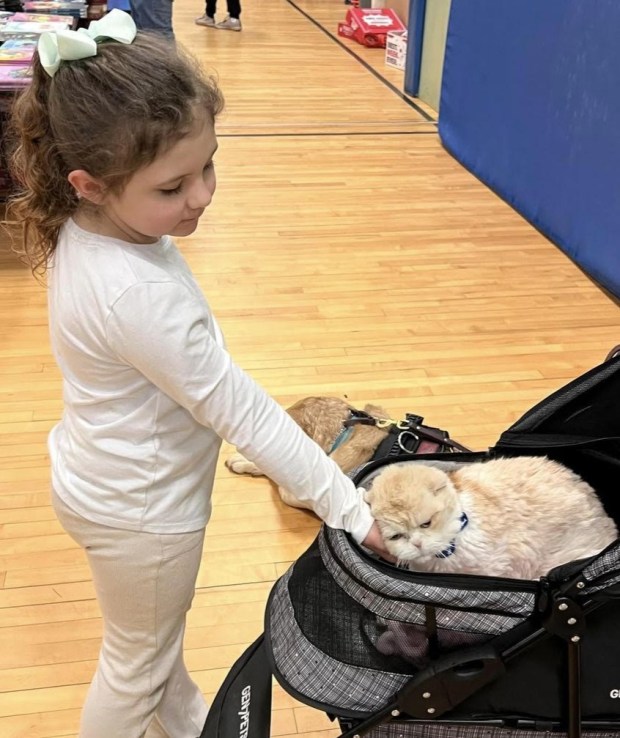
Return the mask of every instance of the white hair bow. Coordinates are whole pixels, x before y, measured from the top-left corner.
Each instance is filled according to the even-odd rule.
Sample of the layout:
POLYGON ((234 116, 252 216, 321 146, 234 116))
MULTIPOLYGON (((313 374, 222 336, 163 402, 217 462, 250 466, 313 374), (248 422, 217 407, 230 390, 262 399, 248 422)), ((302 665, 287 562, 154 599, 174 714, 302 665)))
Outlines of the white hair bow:
POLYGON ((62 61, 71 61, 96 56, 97 52, 97 40, 110 39, 126 44, 131 44, 135 38, 137 31, 135 23, 130 15, 118 9, 113 9, 101 19, 90 23, 87 29, 81 27, 78 31, 66 30, 55 32, 45 32, 41 34, 38 42, 37 49, 42 66, 50 77, 54 76, 62 61))

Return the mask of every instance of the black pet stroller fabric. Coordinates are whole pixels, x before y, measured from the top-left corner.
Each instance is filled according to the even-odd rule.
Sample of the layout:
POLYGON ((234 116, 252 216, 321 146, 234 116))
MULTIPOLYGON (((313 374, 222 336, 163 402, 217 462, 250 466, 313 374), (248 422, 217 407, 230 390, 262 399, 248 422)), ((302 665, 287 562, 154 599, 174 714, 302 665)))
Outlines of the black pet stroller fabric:
MULTIPOLYGON (((339 716, 360 718, 384 707, 397 692, 435 659, 473 645, 485 644, 504 635, 505 642, 520 641, 531 622, 540 620, 541 597, 549 584, 517 580, 449 575, 415 574, 408 572, 386 576, 384 565, 365 554, 342 532, 323 527, 318 540, 274 587, 268 609, 268 647, 278 679, 306 702, 339 716), (397 654, 390 654, 381 646, 387 635, 401 641, 397 654)), ((548 662, 537 675, 538 662, 532 661, 534 683, 527 678, 518 680, 525 693, 514 690, 515 680, 507 677, 511 686, 495 695, 496 707, 510 715, 527 719, 533 715, 544 720, 560 720, 557 686, 533 684, 547 679, 548 662)), ((579 571, 580 597, 587 601, 620 581, 620 545, 616 544, 579 571)), ((610 696, 620 676, 620 618, 620 607, 612 608, 618 625, 603 635, 602 662, 608 661, 605 687, 595 700, 597 712, 613 714, 616 704, 610 696)), ((479 720, 494 718, 494 705, 475 696, 458 711, 462 717, 474 703, 479 720)), ((576 578, 571 566, 549 573, 558 583, 576 578)), ((561 653, 558 668, 564 666, 561 653)), ((531 669, 520 669, 527 676, 531 669)))
MULTIPOLYGON (((342 532, 323 528, 318 541, 276 585, 269 606, 269 645, 280 677, 295 690, 339 715, 360 716, 381 708, 426 664, 423 652, 413 661, 385 653, 380 641, 391 633, 389 625, 409 625, 425 640, 426 607, 430 602, 434 608, 438 629, 457 647, 477 638, 482 640, 516 626, 533 611, 536 592, 480 590, 468 590, 458 583, 440 585, 411 580, 405 575, 401 578, 387 577, 359 552, 342 532)), ((407 640, 405 629, 396 632, 395 639, 407 640)), ((406 643, 399 650, 407 651, 406 643)))
MULTIPOLYGON (((420 573, 396 568, 364 551, 346 533, 323 526, 315 542, 274 586, 267 606, 264 641, 260 645, 261 661, 291 695, 339 719, 346 737, 359 733, 378 738, 489 738, 538 736, 542 733, 620 737, 620 539, 592 559, 567 563, 535 581, 450 574, 420 573)), ((620 356, 587 373, 531 409, 484 454, 445 454, 380 460, 363 467, 354 480, 359 485, 367 484, 388 463, 426 463, 445 467, 503 456, 546 455, 572 468, 594 487, 609 514, 620 522, 620 356)), ((229 738, 207 725, 203 737, 229 738)))

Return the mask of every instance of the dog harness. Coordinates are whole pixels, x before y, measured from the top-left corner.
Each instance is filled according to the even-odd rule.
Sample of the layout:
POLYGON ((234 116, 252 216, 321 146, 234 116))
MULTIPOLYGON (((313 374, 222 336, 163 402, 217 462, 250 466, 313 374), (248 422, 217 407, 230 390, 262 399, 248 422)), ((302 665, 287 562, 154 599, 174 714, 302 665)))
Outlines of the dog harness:
POLYGON ((387 431, 387 436, 377 448, 370 461, 403 454, 425 454, 460 451, 466 452, 470 450, 452 440, 447 432, 438 428, 423 425, 423 417, 412 413, 407 413, 404 420, 398 421, 388 418, 376 418, 367 412, 353 409, 328 453, 330 454, 346 441, 352 433, 355 425, 372 425, 387 431))

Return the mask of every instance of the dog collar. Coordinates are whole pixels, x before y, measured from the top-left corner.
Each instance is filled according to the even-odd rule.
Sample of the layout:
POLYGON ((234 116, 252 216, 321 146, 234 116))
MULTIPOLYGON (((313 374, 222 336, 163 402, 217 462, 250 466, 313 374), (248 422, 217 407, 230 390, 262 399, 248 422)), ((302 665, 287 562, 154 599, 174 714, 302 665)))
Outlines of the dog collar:
MULTIPOLYGON (((435 555, 437 558, 444 559, 449 557, 455 553, 456 547, 456 539, 453 539, 446 549, 435 555)), ((460 531, 462 531, 467 525, 469 521, 467 516, 465 512, 463 512, 460 518, 461 526, 460 531)))
POLYGON ((331 448, 328 452, 328 456, 332 453, 343 443, 349 438, 353 431, 353 426, 343 427, 339 434, 336 438, 331 448))
POLYGON ((354 426, 359 424, 366 425, 371 425, 383 428, 395 423, 395 421, 375 418, 365 411, 351 409, 348 419, 343 423, 343 427, 333 443, 332 448, 327 452, 329 456, 333 452, 348 439, 354 430, 354 426))

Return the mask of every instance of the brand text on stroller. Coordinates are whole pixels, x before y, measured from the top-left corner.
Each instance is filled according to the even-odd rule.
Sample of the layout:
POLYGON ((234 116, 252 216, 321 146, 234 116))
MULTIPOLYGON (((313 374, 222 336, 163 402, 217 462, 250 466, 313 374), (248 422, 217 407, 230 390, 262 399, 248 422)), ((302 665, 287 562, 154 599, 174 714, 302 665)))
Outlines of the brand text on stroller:
POLYGON ((620 689, 612 689, 610 692, 610 697, 614 699, 620 699, 620 689))
POLYGON ((247 738, 249 730, 250 716, 251 686, 247 685, 241 692, 241 709, 238 714, 241 719, 239 733, 239 738, 247 738))

